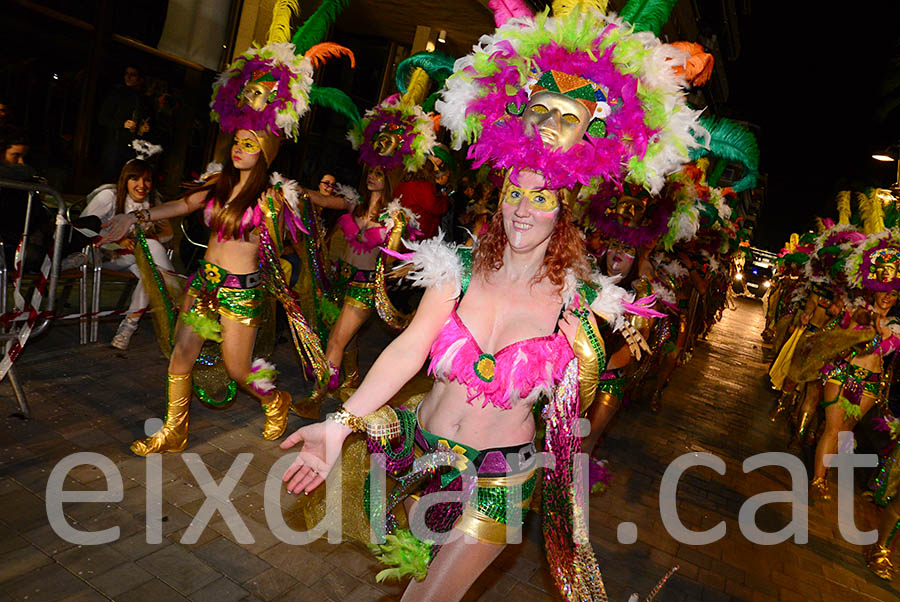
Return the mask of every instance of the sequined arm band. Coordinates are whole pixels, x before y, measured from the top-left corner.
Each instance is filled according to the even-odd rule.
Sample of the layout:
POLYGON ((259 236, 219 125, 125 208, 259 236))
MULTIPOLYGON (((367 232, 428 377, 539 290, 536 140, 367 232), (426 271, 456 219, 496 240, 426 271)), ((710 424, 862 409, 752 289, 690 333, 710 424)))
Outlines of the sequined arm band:
POLYGON ((396 413, 391 407, 386 405, 363 417, 356 416, 343 407, 336 412, 329 414, 327 419, 350 428, 354 432, 365 432, 370 437, 384 440, 393 438, 399 435, 401 431, 401 425, 396 413))
POLYGON ((586 307, 573 312, 579 319, 579 324, 573 344, 573 351, 578 360, 580 410, 582 414, 594 401, 598 385, 599 374, 606 365, 606 355, 602 339, 588 318, 589 311, 586 307))
POLYGON ((140 209, 132 212, 130 214, 135 217, 138 225, 142 225, 146 223, 151 222, 149 210, 145 209, 140 209))

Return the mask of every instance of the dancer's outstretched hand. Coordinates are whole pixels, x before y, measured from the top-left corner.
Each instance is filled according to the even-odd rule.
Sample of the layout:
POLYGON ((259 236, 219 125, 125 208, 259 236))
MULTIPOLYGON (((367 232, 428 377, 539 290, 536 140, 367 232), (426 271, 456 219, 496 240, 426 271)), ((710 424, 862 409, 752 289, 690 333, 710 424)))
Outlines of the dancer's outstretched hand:
POLYGON ((97 244, 103 244, 120 240, 126 235, 131 227, 137 222, 133 215, 123 213, 115 215, 108 221, 102 225, 102 229, 100 233, 100 239, 97 244))
POLYGON ((289 449, 302 441, 303 447, 283 477, 288 492, 296 494, 311 492, 325 480, 337 460, 342 448, 343 442, 350 431, 346 427, 328 420, 303 427, 292 434, 279 445, 283 449, 289 449))

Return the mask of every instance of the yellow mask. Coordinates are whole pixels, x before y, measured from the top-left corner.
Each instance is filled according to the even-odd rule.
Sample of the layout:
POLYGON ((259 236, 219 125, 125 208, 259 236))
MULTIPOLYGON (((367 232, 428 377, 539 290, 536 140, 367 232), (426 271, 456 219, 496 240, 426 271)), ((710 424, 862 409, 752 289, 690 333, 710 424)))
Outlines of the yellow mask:
POLYGON ((515 206, 520 204, 523 199, 527 200, 533 209, 544 212, 551 212, 559 208, 559 198, 555 192, 543 189, 537 190, 524 188, 514 185, 510 181, 504 199, 504 203, 515 206))
POLYGON ((262 149, 257 140, 250 138, 241 138, 235 137, 233 145, 239 147, 244 152, 251 155, 259 153, 262 149))

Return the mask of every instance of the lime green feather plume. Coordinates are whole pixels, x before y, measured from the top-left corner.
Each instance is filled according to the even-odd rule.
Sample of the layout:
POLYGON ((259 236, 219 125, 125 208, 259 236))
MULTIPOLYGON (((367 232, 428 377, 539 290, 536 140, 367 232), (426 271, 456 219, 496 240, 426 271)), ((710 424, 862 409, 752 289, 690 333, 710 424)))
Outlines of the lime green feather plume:
POLYGON ((386 565, 395 567, 380 571, 376 576, 376 581, 380 582, 390 579, 402 579, 410 577, 420 581, 425 579, 430 561, 433 542, 429 541, 420 541, 408 530, 399 528, 395 534, 385 536, 385 543, 380 545, 369 544, 369 548, 379 561, 386 565))
POLYGON ((326 107, 343 115, 354 125, 359 123, 361 119, 358 109, 346 93, 341 90, 330 87, 321 87, 313 84, 310 89, 310 104, 326 107))
MULTIPOLYGON (((738 163, 744 168, 743 177, 731 186, 736 193, 753 187, 756 183, 759 165, 759 149, 755 136, 745 127, 739 123, 725 118, 716 119, 710 116, 701 116, 701 124, 709 131, 710 137, 709 150, 701 148, 691 153, 691 158, 695 159, 705 156, 711 155, 721 161, 738 163)), ((718 182, 710 181, 710 185, 715 186, 718 182)))
POLYGON ((295 53, 300 55, 304 54, 313 46, 323 41, 329 28, 348 4, 350 0, 324 0, 318 8, 295 33, 291 41, 295 47, 295 53))
POLYGON ((678 0, 629 0, 619 14, 620 17, 632 24, 636 32, 649 31, 658 36, 663 25, 668 21, 670 14, 678 0))

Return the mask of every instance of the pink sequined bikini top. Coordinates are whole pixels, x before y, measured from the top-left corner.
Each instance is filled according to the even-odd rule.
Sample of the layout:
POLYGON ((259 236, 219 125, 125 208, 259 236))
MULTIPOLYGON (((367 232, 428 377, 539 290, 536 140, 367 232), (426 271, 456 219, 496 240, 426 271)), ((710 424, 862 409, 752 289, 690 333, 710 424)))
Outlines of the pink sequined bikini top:
POLYGON ((361 255, 370 252, 385 243, 385 239, 389 233, 389 229, 385 226, 375 227, 368 228, 364 230, 359 226, 354 217, 352 212, 347 212, 338 219, 337 225, 341 228, 350 247, 356 255, 361 255))
MULTIPOLYGON (((241 231, 241 238, 245 233, 250 232, 260 226, 264 220, 264 215, 259 203, 255 203, 246 209, 242 217, 240 229, 241 231)), ((207 227, 211 227, 212 218, 216 209, 215 203, 215 199, 210 198, 204 210, 204 222, 207 227)), ((229 235, 220 230, 217 234, 217 239, 220 242, 229 235)))
POLYGON ((571 346, 564 335, 560 333, 526 339, 508 345, 493 354, 484 353, 468 328, 462 321, 455 307, 431 348, 431 359, 427 373, 444 382, 455 381, 467 387, 470 405, 480 394, 484 399, 482 408, 489 404, 502 409, 511 409, 513 400, 535 398, 540 394, 550 395, 555 384, 561 380, 567 364, 574 356, 571 346))

